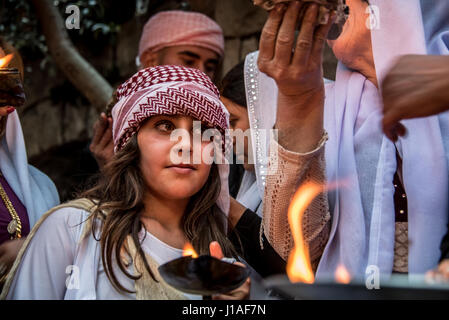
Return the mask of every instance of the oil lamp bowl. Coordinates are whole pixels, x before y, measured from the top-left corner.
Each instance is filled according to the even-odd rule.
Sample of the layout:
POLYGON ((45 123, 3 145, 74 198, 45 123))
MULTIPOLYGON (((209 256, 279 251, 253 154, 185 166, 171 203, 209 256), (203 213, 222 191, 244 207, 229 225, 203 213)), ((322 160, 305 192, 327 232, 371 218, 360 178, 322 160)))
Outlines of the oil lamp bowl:
POLYGON ((168 284, 185 293, 207 296, 229 292, 241 286, 249 275, 249 269, 225 262, 208 255, 203 255, 195 259, 190 256, 179 258, 162 265, 158 269, 160 274, 168 284))
POLYGON ((408 279, 407 276, 396 275, 387 281, 380 281, 379 289, 368 289, 365 282, 352 280, 350 284, 340 284, 330 279, 329 281, 318 281, 313 284, 295 283, 291 283, 285 275, 271 276, 265 280, 265 285, 267 289, 271 290, 272 294, 281 299, 308 300, 401 300, 405 299, 422 300, 445 300, 449 299, 449 285, 445 284, 427 284, 423 278, 408 279))
POLYGON ((25 96, 24 91, 20 77, 19 69, 13 68, 0 68, 0 107, 6 106, 21 107, 25 102, 25 96))

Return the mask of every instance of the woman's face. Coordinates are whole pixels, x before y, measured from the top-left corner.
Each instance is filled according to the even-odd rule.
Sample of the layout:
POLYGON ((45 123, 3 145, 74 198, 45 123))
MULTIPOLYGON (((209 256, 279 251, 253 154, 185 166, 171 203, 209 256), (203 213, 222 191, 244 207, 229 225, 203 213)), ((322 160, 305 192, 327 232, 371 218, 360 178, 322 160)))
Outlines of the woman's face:
MULTIPOLYGON (((233 131, 240 129, 244 132, 250 128, 248 113, 247 108, 236 103, 227 98, 222 96, 220 99, 228 110, 230 114, 230 126, 233 131)), ((244 142, 243 148, 236 146, 237 140, 235 135, 233 135, 233 140, 234 150, 236 154, 237 159, 237 163, 243 164, 244 168, 249 171, 254 171, 254 165, 249 163, 248 157, 249 151, 249 142, 248 135, 244 135, 243 144, 244 142)))
POLYGON ((369 14, 367 11, 368 3, 361 0, 346 0, 346 2, 349 7, 349 16, 343 27, 341 35, 335 40, 328 40, 329 45, 332 49, 337 59, 347 66, 355 68, 358 63, 358 59, 365 56, 367 52, 372 52, 371 41, 371 36, 369 27, 369 14))
MULTIPOLYGON (((137 133, 137 140, 140 153, 140 165, 143 176, 149 191, 152 195, 172 200, 188 199, 199 191, 207 181, 210 172, 211 164, 206 164, 201 156, 199 163, 194 163, 193 158, 194 149, 202 155, 205 147, 211 143, 210 141, 200 142, 194 146, 193 141, 193 118, 188 116, 174 116, 156 115, 148 119, 137 133), (187 136, 178 140, 171 138, 171 134, 176 129, 182 129, 187 136), (184 155, 181 162, 178 160, 184 155)), ((203 124, 200 128, 207 129, 203 124)))

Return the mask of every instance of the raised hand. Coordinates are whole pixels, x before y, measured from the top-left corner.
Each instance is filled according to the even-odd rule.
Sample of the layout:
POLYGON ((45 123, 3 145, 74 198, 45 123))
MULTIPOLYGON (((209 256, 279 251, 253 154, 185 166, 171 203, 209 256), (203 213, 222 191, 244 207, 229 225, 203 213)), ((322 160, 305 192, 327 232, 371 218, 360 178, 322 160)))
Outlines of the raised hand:
POLYGON ((317 21, 319 9, 317 4, 305 4, 294 0, 286 7, 283 3, 271 11, 268 19, 263 29, 260 42, 258 64, 259 69, 275 80, 278 87, 278 96, 277 117, 275 126, 279 131, 279 143, 289 150, 299 152, 306 152, 311 151, 322 137, 323 131, 324 89, 322 66, 323 50, 327 35, 335 18, 335 13, 332 13, 328 23, 324 25, 318 25, 317 21), (295 43, 295 33, 299 15, 304 6, 307 6, 301 25, 298 37, 295 43))
POLYGON ((328 24, 317 26, 317 20, 319 8, 316 4, 308 5, 300 28, 299 35, 295 44, 295 32, 300 12, 305 4, 303 2, 293 1, 288 6, 281 4, 271 11, 268 19, 263 29, 260 41, 258 64, 259 69, 274 79, 278 85, 279 93, 288 96, 299 96, 323 90, 322 67, 322 53, 328 32, 335 17, 334 13, 330 18, 328 24))
POLYGON ((89 148, 95 158, 100 169, 113 157, 114 153, 114 148, 112 132, 112 118, 108 117, 102 112, 99 119, 95 122, 93 130, 93 138, 89 148))

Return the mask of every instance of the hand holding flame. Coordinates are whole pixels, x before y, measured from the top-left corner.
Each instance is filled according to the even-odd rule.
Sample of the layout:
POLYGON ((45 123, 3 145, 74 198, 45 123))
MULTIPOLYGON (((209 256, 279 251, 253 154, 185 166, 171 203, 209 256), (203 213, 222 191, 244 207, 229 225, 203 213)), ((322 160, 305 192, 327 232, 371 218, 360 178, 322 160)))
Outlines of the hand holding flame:
MULTIPOLYGON (((0 58, 0 116, 2 117, 14 111, 16 109, 11 106, 21 106, 25 101, 25 97, 22 85, 20 78, 19 71, 13 68, 6 68, 10 62, 13 58, 12 53, 0 58)), ((0 50, 0 55, 4 55, 3 50, 0 50)))
MULTIPOLYGON (((250 278, 248 277, 244 284, 238 288, 228 293, 224 294, 213 295, 212 298, 214 300, 241 300, 249 298, 250 290, 250 278)), ((224 258, 224 255, 220 245, 217 241, 212 241, 209 246, 210 255, 215 258, 220 260, 224 258)), ((192 258, 197 258, 198 255, 190 243, 186 243, 183 250, 183 256, 192 256, 192 258)), ((239 262, 233 262, 235 264, 242 267, 247 267, 243 263, 239 262)))
MULTIPOLYGON (((238 288, 226 294, 214 295, 212 297, 213 300, 241 300, 248 299, 250 294, 250 278, 248 277, 244 284, 238 288)), ((209 248, 211 256, 212 256, 218 259, 223 259, 224 255, 220 246, 218 242, 214 241, 210 243, 209 248)), ((239 262, 235 262, 233 263, 242 267, 247 267, 243 263, 239 262)))

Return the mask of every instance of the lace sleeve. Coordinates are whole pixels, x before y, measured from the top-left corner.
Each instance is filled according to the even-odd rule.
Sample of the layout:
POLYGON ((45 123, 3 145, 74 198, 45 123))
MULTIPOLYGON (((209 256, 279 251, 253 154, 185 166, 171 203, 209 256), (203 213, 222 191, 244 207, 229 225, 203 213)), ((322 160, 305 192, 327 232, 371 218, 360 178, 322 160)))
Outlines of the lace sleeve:
MULTIPOLYGON (((303 154, 292 152, 285 149, 272 138, 270 142, 270 160, 269 167, 270 173, 266 178, 266 184, 264 198, 264 207, 262 228, 267 239, 279 255, 286 260, 294 244, 288 221, 288 207, 292 197, 299 186, 307 182, 314 182, 324 184, 326 180, 325 171, 324 146, 327 136, 326 133, 316 150, 303 154), (275 160, 277 165, 273 164, 275 160)), ((327 193, 323 193, 315 198, 304 214, 303 223, 304 238, 309 247, 310 259, 315 270, 328 239, 330 231, 330 217, 327 193)))

